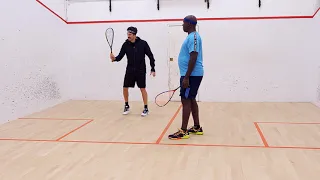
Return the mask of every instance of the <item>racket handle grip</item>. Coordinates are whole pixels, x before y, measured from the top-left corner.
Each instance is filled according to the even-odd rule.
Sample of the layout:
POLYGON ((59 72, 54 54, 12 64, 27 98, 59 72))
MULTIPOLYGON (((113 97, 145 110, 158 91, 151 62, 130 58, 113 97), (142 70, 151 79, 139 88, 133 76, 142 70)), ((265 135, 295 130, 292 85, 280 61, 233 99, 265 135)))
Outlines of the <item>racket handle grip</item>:
POLYGON ((189 94, 190 88, 186 88, 185 93, 185 98, 188 98, 189 94))

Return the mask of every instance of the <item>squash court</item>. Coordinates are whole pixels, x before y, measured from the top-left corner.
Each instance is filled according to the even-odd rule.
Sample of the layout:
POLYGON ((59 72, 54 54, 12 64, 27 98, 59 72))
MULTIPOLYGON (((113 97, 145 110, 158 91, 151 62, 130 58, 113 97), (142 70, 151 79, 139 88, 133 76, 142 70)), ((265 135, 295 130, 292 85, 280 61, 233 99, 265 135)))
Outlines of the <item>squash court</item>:
MULTIPOLYGON (((320 180, 320 63, 319 58, 320 0, 284 0, 280 1, 264 0, 95 0, 35 0, 7 1, 0 4, 0 62, 0 180, 320 180), (190 135, 190 139, 168 140, 168 135, 176 132, 181 127, 182 109, 178 90, 170 103, 164 107, 157 107, 155 99, 159 93, 180 87, 180 79, 190 62, 192 51, 198 51, 197 59, 203 60, 204 76, 198 92, 200 123, 204 131, 203 135, 190 135), (128 63, 135 72, 146 72, 149 116, 141 117, 144 107, 142 95, 137 82, 135 88, 129 91, 130 114, 123 116, 125 93, 123 89, 128 63), (199 33, 199 37, 189 35, 195 31, 199 33), (126 53, 120 61, 120 55, 126 53)), ((131 74, 126 77, 143 77, 143 73, 131 74)), ((201 65, 193 73, 201 75, 201 65)), ((188 127, 194 126, 193 120, 190 116, 188 127)), ((139 84, 143 87, 143 79, 139 84)))
MULTIPOLYGON (((201 124, 204 129, 204 135, 191 135, 191 139, 177 140, 171 140, 167 138, 168 134, 176 131, 181 126, 181 107, 179 102, 172 102, 161 108, 150 102, 150 115, 141 118, 141 102, 131 102, 131 113, 127 115, 122 115, 123 101, 68 101, 39 112, 0 125, 0 170, 0 180, 32 180, 39 179, 62 180, 115 179, 119 180, 130 179, 144 180, 159 179, 220 179, 253 180, 259 179, 268 180, 317 180, 320 174, 320 109, 311 103, 219 103, 199 102, 201 124)), ((193 125, 192 115, 188 126, 193 125)))

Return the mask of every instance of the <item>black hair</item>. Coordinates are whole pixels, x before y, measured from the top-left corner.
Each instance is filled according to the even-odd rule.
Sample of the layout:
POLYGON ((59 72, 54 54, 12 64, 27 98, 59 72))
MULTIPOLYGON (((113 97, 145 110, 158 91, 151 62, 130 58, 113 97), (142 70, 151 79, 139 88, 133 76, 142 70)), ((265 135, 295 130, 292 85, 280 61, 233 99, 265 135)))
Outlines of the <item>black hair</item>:
POLYGON ((136 27, 131 26, 127 28, 127 31, 133 34, 137 34, 138 31, 136 27))

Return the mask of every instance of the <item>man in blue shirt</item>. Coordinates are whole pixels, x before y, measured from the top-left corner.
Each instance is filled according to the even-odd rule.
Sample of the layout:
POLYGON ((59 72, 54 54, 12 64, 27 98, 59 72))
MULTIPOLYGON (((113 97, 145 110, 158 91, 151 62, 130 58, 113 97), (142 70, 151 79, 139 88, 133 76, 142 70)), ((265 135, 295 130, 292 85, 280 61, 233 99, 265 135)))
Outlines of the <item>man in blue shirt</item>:
POLYGON ((198 135, 202 135, 203 133, 202 127, 200 126, 198 105, 196 99, 199 87, 201 83, 204 72, 203 67, 202 41, 200 36, 196 29, 197 20, 195 16, 189 15, 184 18, 183 23, 183 31, 188 33, 188 35, 182 44, 178 59, 178 61, 180 72, 180 87, 181 85, 180 91, 181 101, 183 106, 182 111, 182 122, 181 129, 177 132, 168 136, 169 139, 189 139, 189 133, 197 134, 198 135), (189 119, 191 112, 194 120, 194 126, 188 129, 187 128, 189 119))

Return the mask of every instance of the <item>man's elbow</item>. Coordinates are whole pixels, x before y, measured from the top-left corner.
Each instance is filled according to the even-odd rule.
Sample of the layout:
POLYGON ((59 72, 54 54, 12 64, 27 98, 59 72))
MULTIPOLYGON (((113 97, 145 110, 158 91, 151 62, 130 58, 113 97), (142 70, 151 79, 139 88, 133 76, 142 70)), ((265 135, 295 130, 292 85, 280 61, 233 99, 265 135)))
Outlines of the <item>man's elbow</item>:
POLYGON ((196 61, 197 59, 198 54, 196 53, 191 53, 190 58, 191 61, 196 61))

